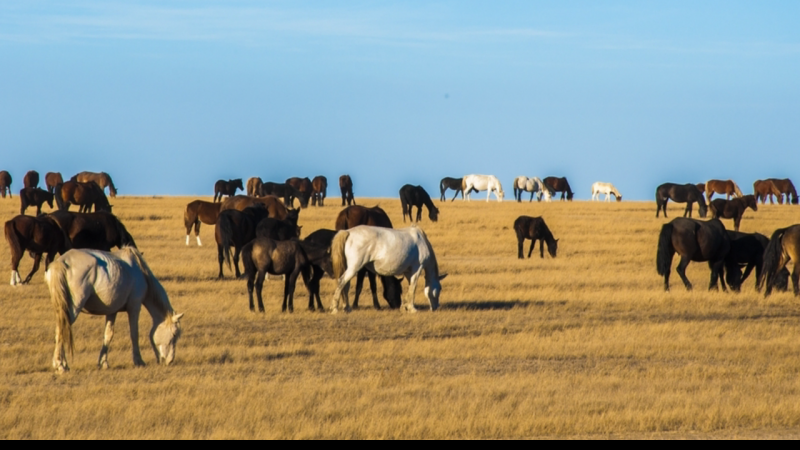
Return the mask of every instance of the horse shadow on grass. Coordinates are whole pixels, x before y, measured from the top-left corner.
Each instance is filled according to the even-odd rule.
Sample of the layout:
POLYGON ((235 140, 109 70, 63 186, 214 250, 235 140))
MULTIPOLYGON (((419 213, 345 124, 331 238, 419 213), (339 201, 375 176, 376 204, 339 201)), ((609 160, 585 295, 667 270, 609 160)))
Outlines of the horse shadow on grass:
POLYGON ((470 311, 506 311, 514 309, 527 309, 533 307, 542 307, 547 303, 543 301, 531 301, 513 300, 509 301, 491 300, 478 301, 446 302, 441 305, 441 310, 470 311))

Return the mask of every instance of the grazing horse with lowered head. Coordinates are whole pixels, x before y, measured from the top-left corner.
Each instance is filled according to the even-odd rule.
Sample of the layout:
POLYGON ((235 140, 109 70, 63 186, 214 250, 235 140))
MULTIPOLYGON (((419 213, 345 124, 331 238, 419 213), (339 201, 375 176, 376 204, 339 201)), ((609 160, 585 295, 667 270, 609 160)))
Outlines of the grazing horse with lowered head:
POLYGON ((346 174, 339 177, 339 185, 341 193, 342 199, 342 206, 348 205, 346 206, 356 205, 353 192, 353 183, 351 177, 346 174))
POLYGON ((246 192, 247 196, 256 197, 260 197, 262 194, 263 182, 261 178, 257 177, 252 177, 248 179, 246 186, 247 186, 246 192))
POLYGON ((111 213, 104 212, 90 213, 77 213, 66 211, 55 211, 47 216, 56 222, 62 230, 66 232, 72 244, 72 248, 81 249, 89 249, 105 251, 109 251, 114 247, 120 248, 128 246, 137 247, 133 238, 119 219, 111 213))
POLYGON ((548 203, 552 201, 552 196, 556 194, 552 189, 545 185, 541 179, 537 177, 530 178, 523 176, 519 176, 514 181, 514 195, 517 202, 521 202, 522 194, 526 191, 531 193, 529 202, 533 201, 534 195, 538 193, 537 201, 541 202, 543 198, 548 203))
POLYGON ((54 193, 55 187, 59 184, 63 184, 64 182, 62 175, 58 172, 48 172, 45 176, 45 184, 47 189, 49 193, 54 193))
POLYGON ((54 196, 60 210, 68 210, 72 204, 79 205, 79 212, 91 212, 92 206, 96 212, 104 211, 111 213, 112 207, 100 186, 93 182, 85 183, 73 181, 69 181, 61 185, 56 186, 54 196))
POLYGON ((706 199, 710 202, 714 194, 717 193, 726 195, 726 200, 730 200, 731 196, 738 198, 743 197, 743 194, 736 183, 731 180, 710 180, 705 183, 705 189, 706 199))
POLYGON ((657 219, 662 209, 666 219, 667 215, 667 204, 670 199, 677 203, 687 203, 684 216, 692 217, 692 205, 696 202, 698 206, 700 217, 705 218, 707 214, 707 205, 702 192, 693 184, 688 184, 682 185, 671 183, 666 183, 659 186, 656 191, 657 215, 657 219))
POLYGON ((327 178, 323 176, 316 176, 312 181, 312 206, 324 207, 324 201, 327 195, 327 178))
POLYGON ((288 208, 293 208, 293 202, 294 198, 298 198, 302 195, 298 190, 288 183, 264 182, 262 185, 261 196, 271 196, 282 199, 284 204, 288 208))
POLYGON ((242 184, 242 179, 234 179, 226 181, 222 180, 218 180, 215 184, 214 189, 214 198, 213 202, 222 201, 224 195, 230 197, 236 195, 236 190, 245 190, 242 184))
POLYGON ((302 246, 298 240, 284 241, 278 241, 264 237, 259 237, 244 246, 242 250, 242 257, 247 283, 250 311, 255 312, 253 297, 253 292, 255 287, 258 301, 259 312, 264 313, 262 293, 264 281, 268 273, 272 275, 285 275, 285 282, 282 307, 282 312, 293 312, 293 297, 298 276, 302 275, 306 287, 309 291, 309 295, 313 297, 309 284, 312 265, 302 246))
POLYGON ((706 190, 706 184, 704 183, 697 183, 696 186, 699 191, 704 194, 705 194, 706 190))
POLYGON ((71 242, 65 231, 61 229, 53 219, 47 216, 32 217, 20 215, 6 222, 4 230, 11 256, 11 286, 29 283, 34 274, 38 271, 43 253, 47 253, 45 260, 45 270, 58 254, 62 254, 71 248, 71 242), (19 264, 26 250, 34 257, 33 269, 23 281, 19 274, 19 264))
POLYGON ((464 194, 462 189, 463 185, 463 178, 456 178, 444 177, 440 182, 440 201, 446 201, 445 194, 448 189, 454 190, 455 194, 452 200, 450 201, 454 201, 459 193, 459 191, 462 195, 462 199, 464 198, 464 194))
POLYGON ((751 195, 748 195, 730 200, 720 199, 716 199, 710 202, 710 207, 713 217, 717 219, 724 218, 734 220, 734 230, 739 232, 739 228, 743 214, 748 207, 757 213, 758 207, 755 196, 751 195))
POLYGON ((186 230, 186 245, 189 245, 191 229, 194 227, 197 245, 202 246, 199 234, 200 230, 201 222, 210 225, 215 225, 223 203, 219 203, 208 202, 200 200, 196 200, 186 205, 184 213, 184 219, 186 230))
POLYGON ((769 296, 776 284, 777 278, 779 274, 786 266, 790 261, 793 262, 793 269, 791 273, 791 278, 793 285, 793 291, 795 296, 800 296, 800 225, 794 225, 783 229, 779 229, 774 232, 764 253, 764 270, 763 272, 766 277, 766 288, 765 295, 769 296))
POLYGON ((334 275, 337 280, 337 285, 331 304, 331 310, 334 314, 338 312, 340 299, 344 295, 345 311, 350 312, 348 293, 350 281, 364 268, 386 277, 404 276, 410 282, 407 297, 402 306, 407 312, 416 312, 414 300, 417 283, 424 270, 425 278, 425 293, 432 311, 438 310, 441 290, 440 280, 444 279, 446 275, 439 276, 439 268, 434 251, 424 231, 415 226, 406 229, 398 230, 369 226, 359 226, 348 230, 337 232, 331 246, 331 253, 334 275))
POLYGON ((556 193, 561 192, 561 201, 567 200, 568 201, 572 201, 574 196, 574 192, 572 191, 568 181, 566 177, 557 177, 551 176, 546 178, 542 181, 548 186, 556 193))
POLYGON ((622 196, 617 188, 613 184, 601 182, 597 182, 592 185, 592 201, 599 200, 599 196, 604 193, 605 197, 605 202, 610 202, 610 197, 613 195, 618 203, 622 201, 622 196))
POLYGON ((234 246, 235 252, 233 258, 233 263, 235 270, 235 277, 239 278, 241 274, 239 267, 239 258, 242 248, 256 237, 256 229, 261 220, 269 217, 269 211, 261 204, 255 204, 240 211, 231 209, 220 212, 215 228, 215 238, 218 250, 219 273, 218 278, 223 279, 223 266, 226 261, 231 270, 231 262, 230 247, 234 246))
POLYGON ((754 182, 754 194, 758 201, 760 201, 765 205, 768 198, 771 205, 774 204, 774 197, 776 197, 779 204, 783 204, 783 197, 781 193, 772 181, 768 180, 758 180, 754 182))
POLYGON ((464 176, 462 180, 462 192, 464 195, 464 201, 471 201, 471 191, 487 191, 487 198, 486 200, 488 203, 493 192, 498 202, 502 202, 504 195, 502 186, 498 178, 492 175, 483 175, 474 174, 464 176))
POLYGON ((790 204, 797 205, 799 202, 797 192, 793 184, 790 179, 776 179, 772 178, 767 181, 771 181, 777 190, 782 195, 786 195, 785 201, 787 205, 790 204))
POLYGON ((407 184, 400 189, 399 193, 403 215, 404 223, 407 214, 409 220, 413 220, 412 215, 412 209, 415 205, 418 208, 416 216, 416 223, 422 220, 422 206, 427 207, 430 220, 436 222, 438 219, 439 210, 433 203, 428 193, 420 186, 415 186, 407 184))
POLYGON ((71 181, 76 181, 84 183, 94 182, 104 191, 105 187, 109 189, 109 196, 112 198, 116 198, 117 190, 110 176, 104 172, 97 172, 99 173, 85 171, 75 175, 71 179, 71 181))
MULTIPOLYGON (((668 223, 663 225, 659 238, 657 253, 657 273, 664 277, 664 285, 665 291, 669 291, 669 279, 673 257, 676 252, 682 257, 676 270, 689 291, 693 286, 686 276, 685 271, 690 262, 708 262, 711 272, 709 290, 717 288, 719 278, 722 274, 725 259, 730 250, 730 238, 723 224, 717 218, 706 221, 683 218, 677 218, 668 223)), ((726 290, 724 282, 721 287, 726 290)))
POLYGON ((56 260, 47 271, 45 276, 56 315, 56 343, 53 361, 53 366, 59 374, 69 371, 65 349, 72 353, 74 346, 72 327, 81 312, 106 317, 103 344, 98 361, 98 368, 108 369, 108 350, 114 334, 114 326, 118 312, 124 311, 128 314, 134 366, 140 367, 145 365, 140 352, 138 320, 143 305, 154 321, 149 337, 158 363, 168 366, 174 362, 177 341, 181 334, 180 320, 184 314, 175 314, 165 290, 156 278, 138 250, 132 247, 125 247, 115 254, 94 250, 71 250, 56 260))
POLYGON ((553 235, 547 226, 543 218, 539 217, 521 216, 514 221, 514 229, 517 237, 518 245, 518 259, 524 259, 523 250, 524 239, 528 239, 532 240, 528 255, 530 259, 537 240, 540 242, 540 257, 544 259, 544 245, 547 244, 549 254, 555 259, 557 253, 558 241, 553 235))
POLYGON ((34 170, 31 170, 26 173, 23 179, 23 184, 24 188, 37 188, 39 184, 40 180, 40 176, 38 172, 34 170))
POLYGON ((310 199, 313 193, 313 186, 311 180, 306 177, 304 178, 294 177, 286 180, 286 185, 290 186, 294 189, 290 191, 289 206, 293 206, 293 201, 296 197, 300 202, 300 208, 307 208, 310 199))
POLYGON ((20 215, 24 215, 26 210, 29 206, 35 206, 37 216, 42 214, 42 205, 46 202, 52 210, 53 206, 54 194, 48 192, 48 191, 38 188, 24 188, 20 191, 19 196, 21 203, 20 215))
POLYGON ((732 291, 737 292, 741 291, 741 286, 755 268, 756 290, 761 291, 761 285, 763 266, 763 256, 769 242, 767 237, 758 233, 744 233, 728 230, 728 234, 730 241, 730 250, 724 261, 725 273, 725 277, 723 282, 727 282, 732 291), (742 267, 746 270, 742 273, 742 267))
POLYGON ((13 198, 11 194, 11 188, 12 178, 8 171, 0 171, 0 195, 2 198, 6 198, 6 193, 13 198))

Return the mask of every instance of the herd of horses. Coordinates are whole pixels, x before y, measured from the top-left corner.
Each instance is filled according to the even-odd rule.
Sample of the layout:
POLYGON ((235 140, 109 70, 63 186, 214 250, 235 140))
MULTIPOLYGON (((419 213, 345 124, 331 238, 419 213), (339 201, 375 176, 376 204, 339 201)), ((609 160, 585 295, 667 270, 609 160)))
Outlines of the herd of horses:
MULTIPOLYGON (((322 208, 327 194, 327 178, 288 178, 284 183, 264 182, 259 178, 250 178, 245 185, 241 179, 216 182, 213 201, 195 200, 184 207, 187 247, 193 228, 198 246, 202 245, 199 233, 201 224, 214 225, 219 279, 224 277, 224 268, 246 281, 250 311, 265 312, 262 292, 267 275, 283 276, 282 312, 293 312, 296 282, 302 280, 309 295, 308 310, 324 309, 320 296, 320 280, 327 276, 337 281, 329 312, 356 309, 366 278, 369 282, 374 308, 381 309, 377 280, 381 278, 383 301, 391 308, 415 312, 414 294, 421 277, 431 311, 439 308, 442 278, 434 250, 424 231, 416 225, 396 230, 386 212, 378 206, 369 208, 355 203, 352 178, 344 174, 339 180, 343 207, 329 229, 320 229, 301 239, 300 213, 310 205, 322 208), (351 308, 348 291, 353 278, 357 283, 351 308), (404 297, 402 278, 410 284, 404 297)), ((21 214, 5 223, 5 237, 11 251, 12 285, 27 284, 45 259, 46 278, 58 319, 53 367, 59 372, 67 371, 66 350, 71 349, 71 326, 81 312, 106 316, 104 340, 98 366, 108 368, 107 356, 117 312, 126 311, 130 317, 135 365, 144 365, 137 345, 139 312, 143 305, 154 318, 151 340, 158 362, 168 364, 174 360, 176 342, 181 333, 180 318, 170 307, 168 296, 137 249, 134 238, 114 214, 104 191, 114 198, 117 192, 108 174, 80 173, 65 183, 59 173, 48 173, 45 178, 47 190, 38 188, 39 174, 33 171, 26 173, 20 193, 21 214), (19 273, 19 262, 26 251, 34 258, 33 268, 24 280, 19 273), (41 214, 41 205, 57 203, 56 212, 41 214), (36 216, 25 216, 27 207, 36 206, 36 216), (78 212, 69 211, 72 204, 80 206, 78 212), (115 254, 108 253, 115 247, 121 249, 115 254)), ((687 289, 693 288, 684 271, 690 262, 708 262, 712 274, 709 289, 738 290, 754 271, 758 291, 787 290, 791 279, 795 295, 800 294, 800 224, 775 231, 770 238, 760 234, 738 232, 745 209, 758 210, 758 202, 799 203, 791 180, 767 180, 756 182, 753 195, 744 195, 733 181, 712 180, 701 185, 665 183, 656 189, 657 216, 667 215, 666 202, 686 203, 685 215, 662 226, 657 245, 657 270, 667 291, 674 254, 681 255, 677 271, 687 289), (691 219, 694 202, 705 219, 710 209, 713 217, 706 221, 691 219), (721 218, 733 218, 735 231, 725 229, 721 218), (791 274, 786 267, 790 261, 795 265, 791 274), (727 196, 712 200, 714 194, 727 196)), ((531 240, 527 255, 530 259, 538 240, 541 258, 557 256, 558 242, 542 217, 519 216, 513 224, 518 246, 517 257, 524 260, 524 240, 531 240)), ((522 202, 522 192, 531 192, 530 200, 550 202, 560 192, 562 201, 573 201, 574 194, 566 178, 519 176, 513 181, 515 201, 522 202)), ((487 202, 493 193, 499 202, 505 195, 497 176, 469 175, 459 178, 443 178, 440 183, 440 202, 445 202, 445 191, 452 188, 467 202, 473 192, 487 191, 487 202)), ((441 212, 423 187, 406 184, 399 191, 403 221, 421 222, 426 208, 429 221, 438 222, 441 212)), ((593 183, 592 201, 623 197, 611 183, 593 183)), ((0 171, 0 187, 10 195, 11 175, 0 171)))

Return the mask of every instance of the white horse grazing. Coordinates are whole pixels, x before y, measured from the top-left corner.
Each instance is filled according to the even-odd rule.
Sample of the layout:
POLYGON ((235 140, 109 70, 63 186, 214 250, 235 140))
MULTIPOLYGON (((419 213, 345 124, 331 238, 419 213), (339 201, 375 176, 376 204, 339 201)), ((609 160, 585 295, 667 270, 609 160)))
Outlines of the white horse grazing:
POLYGON ((180 320, 184 314, 175 314, 164 289, 152 273, 139 251, 132 247, 124 247, 116 254, 91 250, 70 250, 51 264, 45 275, 57 317, 56 330, 56 346, 52 365, 60 374, 69 370, 66 360, 65 345, 73 352, 73 337, 71 327, 82 310, 93 315, 106 315, 104 339, 98 363, 100 368, 108 369, 107 353, 114 333, 114 324, 119 311, 127 311, 129 319, 134 366, 145 366, 140 353, 138 321, 141 307, 145 306, 154 321, 150 335, 151 343, 159 363, 171 364, 175 357, 176 343, 181 333, 180 320))
POLYGON ((470 201, 470 191, 473 189, 477 191, 487 191, 487 203, 489 200, 492 192, 494 192, 498 201, 503 201, 504 193, 500 181, 493 175, 474 175, 467 175, 463 177, 462 185, 464 196, 465 194, 464 200, 470 201))
POLYGON ((599 200, 600 194, 606 194, 605 201, 610 203, 610 196, 613 195, 615 196, 617 202, 622 201, 622 196, 616 188, 610 183, 597 182, 592 185, 592 201, 599 200))
POLYGON ((542 201, 543 197, 546 202, 552 202, 552 197, 555 193, 543 183, 541 179, 537 177, 529 178, 521 175, 514 180, 514 193, 516 201, 521 203, 522 193, 526 191, 532 193, 529 201, 533 201, 534 195, 538 193, 537 201, 542 201))
POLYGON ((432 311, 438 310, 441 287, 440 281, 447 275, 439 276, 439 268, 433 249, 424 232, 415 226, 399 230, 363 225, 336 233, 331 245, 331 257, 335 277, 338 281, 331 307, 331 313, 337 313, 341 296, 344 295, 345 311, 350 312, 348 294, 350 281, 365 267, 369 270, 382 276, 403 276, 409 281, 409 289, 403 306, 406 311, 415 312, 414 299, 417 282, 424 270, 425 276, 425 295, 429 302, 432 311))

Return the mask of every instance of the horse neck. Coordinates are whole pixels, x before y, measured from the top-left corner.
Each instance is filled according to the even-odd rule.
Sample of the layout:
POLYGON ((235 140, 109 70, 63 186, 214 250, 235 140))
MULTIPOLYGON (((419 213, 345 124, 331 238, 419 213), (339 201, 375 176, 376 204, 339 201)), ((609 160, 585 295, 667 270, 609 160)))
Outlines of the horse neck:
POLYGON ((549 246, 555 241, 554 237, 552 233, 544 222, 540 222, 540 225, 538 231, 540 235, 540 238, 545 240, 549 246))
POLYGON ((435 206, 431 198, 427 195, 423 195, 423 202, 429 211, 430 211, 434 210, 435 206))

